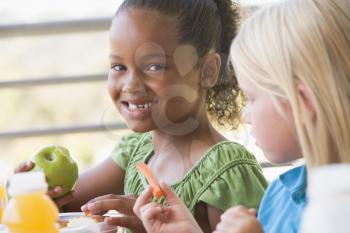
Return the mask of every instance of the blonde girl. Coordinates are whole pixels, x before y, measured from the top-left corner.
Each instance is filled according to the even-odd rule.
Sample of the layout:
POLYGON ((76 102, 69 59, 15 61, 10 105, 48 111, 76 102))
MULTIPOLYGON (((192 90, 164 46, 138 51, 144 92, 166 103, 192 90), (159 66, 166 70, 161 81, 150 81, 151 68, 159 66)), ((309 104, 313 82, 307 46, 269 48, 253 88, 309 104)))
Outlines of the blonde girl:
MULTIPOLYGON (((255 13, 243 25, 231 48, 231 56, 240 86, 248 100, 243 119, 252 126, 252 133, 268 160, 274 163, 286 163, 305 157, 306 166, 297 167, 283 174, 270 185, 264 196, 256 219, 255 210, 238 207, 228 210, 223 214, 215 232, 250 232, 280 233, 299 232, 300 219, 307 201, 306 194, 306 170, 312 173, 312 168, 335 163, 350 163, 350 157, 350 0, 289 0, 269 6, 255 13)), ((147 205, 141 208, 147 200, 147 192, 139 198, 134 211, 142 218, 147 229, 155 233, 159 228, 164 232, 172 232, 163 230, 172 224, 177 223, 189 232, 200 232, 184 214, 176 220, 176 214, 182 207, 168 188, 164 186, 172 205, 166 208, 147 205), (173 218, 163 221, 158 217, 175 213, 173 218)), ((334 232, 338 231, 335 225, 334 232)))

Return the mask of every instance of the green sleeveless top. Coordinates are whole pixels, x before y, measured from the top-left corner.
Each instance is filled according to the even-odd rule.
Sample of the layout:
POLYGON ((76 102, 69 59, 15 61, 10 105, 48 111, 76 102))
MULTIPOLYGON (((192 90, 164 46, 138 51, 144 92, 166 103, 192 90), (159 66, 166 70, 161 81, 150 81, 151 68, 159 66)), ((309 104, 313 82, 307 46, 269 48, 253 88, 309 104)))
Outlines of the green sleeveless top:
MULTIPOLYGON (((171 186, 193 214, 197 203, 202 202, 224 211, 229 208, 236 205, 243 205, 249 208, 258 208, 261 199, 268 184, 267 180, 264 177, 260 166, 253 155, 242 146, 233 142, 225 141, 217 144, 204 154, 202 158, 197 163, 183 178, 171 186)), ((121 142, 116 146, 112 153, 111 158, 125 171, 124 194, 132 194, 139 195, 144 189, 144 178, 136 169, 135 164, 139 161, 147 162, 153 154, 154 149, 151 135, 148 133, 143 134, 133 133, 122 138, 121 142)))

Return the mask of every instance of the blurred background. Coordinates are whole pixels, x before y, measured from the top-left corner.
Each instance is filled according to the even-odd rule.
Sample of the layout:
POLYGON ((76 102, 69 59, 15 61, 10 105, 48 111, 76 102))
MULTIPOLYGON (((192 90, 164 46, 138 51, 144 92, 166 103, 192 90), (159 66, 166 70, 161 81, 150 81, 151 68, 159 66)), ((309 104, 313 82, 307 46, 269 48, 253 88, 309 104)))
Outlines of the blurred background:
MULTIPOLYGON (((55 144, 66 146, 77 161, 81 172, 109 156, 114 146, 122 135, 129 133, 120 116, 115 110, 108 95, 106 86, 108 66, 108 30, 111 19, 122 0, 2 0, 0 4, 0 103, 1 107, 0 118, 0 172, 8 176, 12 173, 13 168, 21 162, 29 159, 40 149, 45 146, 55 144)), ((260 161, 269 167, 260 150, 255 147, 251 137, 247 137, 248 127, 243 127, 239 132, 224 132, 230 139, 238 141, 244 144, 257 155, 260 161)), ((241 2, 244 7, 255 9, 271 0, 246 0, 241 2)), ((287 167, 283 166, 264 169, 265 174, 272 179, 287 167)))

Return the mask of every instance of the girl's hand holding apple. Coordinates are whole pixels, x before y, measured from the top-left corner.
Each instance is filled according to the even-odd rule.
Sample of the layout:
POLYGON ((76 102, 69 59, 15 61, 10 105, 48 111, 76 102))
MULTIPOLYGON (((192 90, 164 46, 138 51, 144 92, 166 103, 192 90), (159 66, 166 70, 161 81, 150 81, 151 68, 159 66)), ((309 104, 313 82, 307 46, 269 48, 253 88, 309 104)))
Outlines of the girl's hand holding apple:
MULTIPOLYGON (((60 208, 61 208, 72 200, 74 196, 74 190, 71 191, 65 195, 59 198, 55 198, 54 201, 59 209, 60 208)), ((26 161, 22 163, 15 168, 14 173, 27 172, 31 171, 33 168, 35 164, 31 161, 26 161)), ((60 186, 57 186, 50 188, 47 193, 53 200, 53 197, 60 195, 63 190, 62 189, 60 186)))
POLYGON ((49 190, 47 194, 54 200, 56 204, 59 208, 70 202, 72 200, 74 191, 72 191, 78 178, 78 168, 76 162, 70 157, 69 152, 66 148, 59 146, 50 146, 42 149, 34 155, 33 161, 28 161, 24 162, 15 168, 14 172, 17 173, 21 172, 40 171, 44 172, 49 186, 49 190))
MULTIPOLYGON (((18 173, 27 172, 31 171, 34 167, 35 165, 32 161, 28 160, 20 164, 14 169, 14 173, 18 173)), ((50 189, 47 194, 51 197, 53 197, 60 194, 62 192, 62 188, 59 186, 55 186, 50 189)))

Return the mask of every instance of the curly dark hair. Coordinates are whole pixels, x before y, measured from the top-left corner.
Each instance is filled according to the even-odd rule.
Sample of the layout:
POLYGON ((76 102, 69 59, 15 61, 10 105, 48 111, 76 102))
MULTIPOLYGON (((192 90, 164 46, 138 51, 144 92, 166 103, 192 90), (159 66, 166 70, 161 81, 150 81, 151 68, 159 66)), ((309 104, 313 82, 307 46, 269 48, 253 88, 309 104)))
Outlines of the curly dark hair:
POLYGON ((209 117, 213 123, 220 127, 224 127, 228 126, 231 130, 237 128, 241 121, 240 115, 243 103, 242 94, 238 86, 238 83, 234 73, 232 64, 229 58, 230 46, 237 32, 240 19, 239 7, 237 3, 233 3, 232 0, 125 0, 117 11, 116 15, 125 9, 136 8, 155 10, 168 15, 175 16, 179 24, 179 44, 188 43, 195 47, 200 58, 203 58, 210 50, 214 49, 221 57, 221 64, 219 77, 215 86, 208 90, 206 102, 207 112, 209 117))

